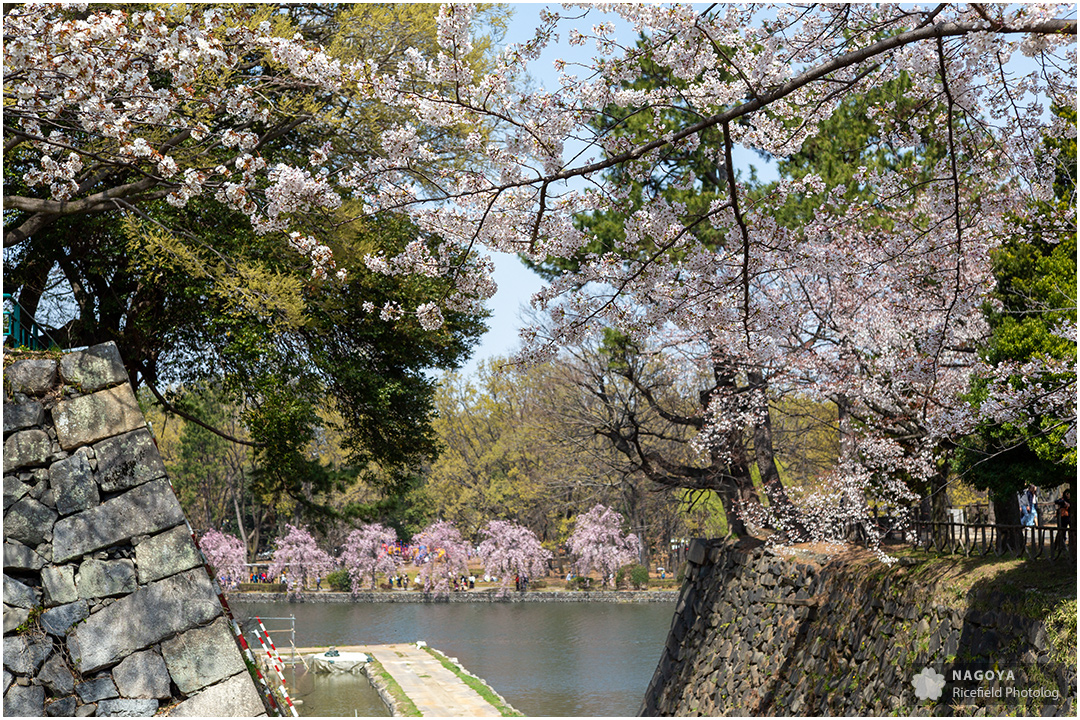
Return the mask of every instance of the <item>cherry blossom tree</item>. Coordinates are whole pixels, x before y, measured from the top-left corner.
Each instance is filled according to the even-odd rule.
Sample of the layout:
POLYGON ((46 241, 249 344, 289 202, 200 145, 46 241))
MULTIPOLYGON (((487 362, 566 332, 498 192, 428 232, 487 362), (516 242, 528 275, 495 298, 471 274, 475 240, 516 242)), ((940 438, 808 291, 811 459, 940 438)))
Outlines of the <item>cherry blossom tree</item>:
POLYGON ((337 566, 330 555, 318 547, 314 538, 306 528, 286 524, 286 534, 276 540, 274 553, 269 568, 269 574, 275 578, 284 573, 289 593, 296 594, 302 593, 308 584, 332 571, 337 566))
POLYGON ((180 18, 163 5, 137 11, 86 12, 86 7, 29 3, 5 15, 5 156, 16 149, 29 168, 23 175, 27 193, 5 194, 5 208, 21 213, 18 225, 5 228, 5 247, 18 243, 63 216, 135 208, 160 198, 177 207, 205 194, 248 216, 258 233, 284 232, 289 245, 310 259, 313 275, 324 276, 335 269, 330 249, 302 230, 294 215, 334 209, 342 202, 320 169, 326 161, 326 149, 315 150, 302 166, 283 162, 268 165, 260 151, 311 117, 301 103, 288 110, 283 107, 285 96, 300 102, 314 87, 339 88, 343 81, 342 67, 325 53, 295 40, 276 36, 268 12, 257 16, 235 7, 196 7, 180 18), (265 72, 271 63, 283 71, 265 72))
POLYGON ((343 566, 348 570, 351 581, 352 592, 357 594, 364 579, 370 579, 370 587, 373 591, 377 587, 376 576, 379 572, 388 575, 395 572, 400 562, 399 558, 387 551, 398 539, 395 531, 378 523, 364 525, 350 532, 346 539, 341 558, 343 566))
MULTIPOLYGON (((940 487, 949 442, 973 427, 973 410, 961 399, 980 363, 976 351, 988 332, 981 308, 993 286, 988 254, 1001 241, 1004 222, 1050 192, 1058 156, 1040 154, 1043 136, 1064 137, 1069 125, 1045 113, 1043 103, 1075 103, 1075 10, 1070 6, 777 6, 724 4, 699 13, 689 7, 619 6, 610 8, 647 37, 633 48, 619 44, 612 23, 596 23, 589 34, 571 30, 571 43, 595 42, 599 58, 592 64, 563 67, 564 81, 554 92, 513 93, 511 79, 552 39, 563 18, 548 14, 534 41, 511 49, 495 72, 471 82, 453 71, 452 56, 468 47, 462 28, 468 8, 445 9, 448 45, 440 64, 416 64, 415 71, 454 87, 454 100, 439 91, 396 93, 401 77, 370 85, 371 92, 416 109, 418 121, 384 136, 384 153, 365 166, 373 208, 412 207, 417 221, 463 248, 479 245, 521 254, 532 262, 571 256, 581 258, 575 270, 558 276, 533 301, 555 321, 546 335, 531 331, 523 359, 541 358, 606 324, 631 337, 699 351, 703 364, 766 376, 769 386, 837 402, 846 452, 824 495, 802 499, 801 512, 822 519, 810 536, 832 536, 852 522, 865 524, 868 494, 903 505, 914 499, 911 483, 940 487), (734 173, 734 150, 738 145, 777 157, 790 156, 818 131, 844 100, 901 76, 909 78, 900 104, 884 95, 868 105, 873 141, 911 156, 913 161, 883 168, 859 167, 842 186, 828 187, 815 172, 784 180, 750 203, 747 184, 734 173), (417 175, 411 159, 423 153, 414 126, 504 116, 507 142, 487 144, 497 171, 417 175), (631 203, 631 189, 666 171, 669 154, 702 147, 725 182, 705 210, 653 194, 631 203), (624 241, 608 250, 572 219, 605 210, 626 214, 624 241), (651 122, 651 135, 638 141, 592 121, 613 109, 651 122), (808 223, 790 228, 777 220, 789 199, 817 198, 808 223), (651 89, 625 87, 647 60, 675 80, 651 89), (706 131, 717 136, 712 147, 701 146, 706 131)), ((733 427, 752 425, 761 408, 761 382, 730 383, 711 399, 700 447, 725 453, 733 427)), ((370 266, 391 273, 423 265, 423 257, 370 258, 370 266)), ((669 178, 691 192, 700 182, 690 171, 669 178)), ((1067 225, 1067 213, 1058 213, 1051 223, 1067 225)))
MULTIPOLYGON (((34 190, 5 196, 5 207, 17 211, 4 241, 17 243, 66 212, 88 212, 160 198, 180 204, 208 193, 309 258, 316 277, 336 270, 326 246, 303 231, 307 217, 351 201, 360 216, 404 211, 438 242, 411 242, 400 252, 373 251, 365 266, 384 274, 452 277, 455 290, 415 311, 425 327, 437 327, 446 310, 473 307, 493 293, 484 251, 516 252, 536 264, 550 257, 580 257, 574 271, 560 274, 533 301, 553 319, 548 333, 528 329, 522 360, 541 359, 606 325, 640 342, 695 352, 705 367, 760 372, 770 387, 837 402, 846 451, 827 494, 805 507, 839 522, 865 520, 869 493, 907 502, 914 482, 937 483, 950 439, 973 428, 978 414, 960 398, 982 366, 976 351, 989 332, 980 309, 994 287, 988 255, 1002 240, 1004 225, 1050 196, 1059 156, 1042 152, 1044 138, 1060 139, 1075 131, 1044 105, 1076 106, 1075 6, 1067 4, 777 5, 724 3, 700 12, 691 6, 624 4, 545 14, 533 40, 507 49, 487 73, 472 65, 474 6, 445 4, 439 11, 438 53, 411 51, 394 69, 334 60, 316 47, 273 34, 273 24, 234 22, 212 7, 173 20, 156 11, 80 15, 51 6, 21 6, 5 16, 5 149, 20 149, 21 181, 34 190), (867 105, 872 142, 914 158, 898 167, 861 167, 835 188, 814 172, 783 180, 759 197, 734 170, 737 147, 784 159, 798 151, 849 98, 904 76, 902 103, 883 95, 867 105), (266 163, 258 152, 300 117, 281 113, 270 84, 349 93, 392 109, 378 149, 350 163, 338 163, 316 146, 305 161, 266 163), (691 170, 671 174, 669 154, 701 149, 720 180, 707 207, 633 189, 660 174, 691 193, 703 182, 691 170), (596 46, 592 63, 560 64, 561 82, 554 90, 520 89, 530 64, 571 23, 569 43, 596 46), (625 238, 606 249, 574 218, 607 210, 625 214, 625 238), (431 140, 470 127, 462 145, 481 159, 467 164, 431 140), (798 228, 779 221, 788 202, 806 197, 817 203, 798 228), (632 117, 649 130, 641 140, 608 130, 604 117, 632 117), (612 22, 585 18, 597 12, 613 12, 645 40, 623 45, 612 22), (645 62, 674 80, 654 88, 629 88, 645 62), (264 77, 244 64, 253 55, 280 69, 264 77), (176 78, 166 87, 155 84, 155 71, 176 78)), ((736 427, 751 426, 763 403, 747 400, 765 385, 726 381, 710 401, 700 439, 703 451, 727 453, 736 427)), ((1032 397, 982 404, 1012 416, 1031 412, 1032 397)), ((1041 223, 1066 227, 1071 217, 1058 207, 1041 223)), ((372 311, 393 318, 400 310, 368 301, 372 311)))
POLYGON ((199 545, 209 564, 215 569, 216 577, 223 589, 234 589, 248 578, 248 570, 246 564, 246 552, 243 542, 235 536, 211 528, 199 540, 199 545))
POLYGON ((478 554, 484 564, 485 572, 501 578, 501 592, 505 592, 509 586, 510 578, 514 576, 541 577, 547 570, 547 562, 552 556, 551 552, 543 548, 539 540, 531 530, 514 522, 502 520, 490 520, 480 532, 485 538, 477 547, 478 554))
POLYGON ((413 544, 421 549, 421 555, 414 561, 420 563, 419 579, 425 592, 440 594, 448 593, 451 581, 468 573, 467 563, 470 551, 469 546, 453 523, 440 520, 431 524, 420 533, 414 537, 413 544))
POLYGON ((623 517, 619 513, 598 503, 588 512, 577 517, 574 530, 567 542, 567 546, 574 560, 574 566, 577 572, 584 574, 596 569, 601 575, 603 584, 608 585, 614 578, 619 567, 635 561, 640 555, 642 544, 634 533, 622 534, 623 517))

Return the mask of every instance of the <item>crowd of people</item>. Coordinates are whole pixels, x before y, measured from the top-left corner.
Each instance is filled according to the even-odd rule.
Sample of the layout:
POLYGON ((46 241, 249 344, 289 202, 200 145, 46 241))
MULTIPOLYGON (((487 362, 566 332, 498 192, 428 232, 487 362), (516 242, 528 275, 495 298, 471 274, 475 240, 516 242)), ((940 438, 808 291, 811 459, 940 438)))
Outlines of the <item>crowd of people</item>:
POLYGON ((249 578, 248 582, 253 583, 265 584, 276 583, 286 583, 286 577, 284 573, 281 574, 280 578, 276 578, 265 572, 255 572, 253 571, 249 574, 249 578))

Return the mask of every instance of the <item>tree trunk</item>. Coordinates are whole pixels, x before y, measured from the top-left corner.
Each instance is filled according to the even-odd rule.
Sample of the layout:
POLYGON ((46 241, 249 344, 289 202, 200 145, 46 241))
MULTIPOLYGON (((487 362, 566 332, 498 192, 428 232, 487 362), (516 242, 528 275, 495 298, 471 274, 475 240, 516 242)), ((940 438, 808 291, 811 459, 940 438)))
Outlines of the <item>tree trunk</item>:
POLYGON ((252 553, 249 547, 247 534, 244 526, 241 509, 238 499, 237 493, 233 493, 232 500, 236 518, 239 536, 245 548, 248 562, 252 562, 252 553))
POLYGON ((947 546, 955 531, 952 527, 946 524, 951 520, 948 514, 947 479, 945 470, 939 470, 929 481, 930 519, 932 523, 934 541, 943 547, 947 546))
POLYGON ((991 501, 993 502, 997 532, 995 540, 995 547, 998 552, 1010 552, 1019 553, 1023 546, 1023 531, 1017 527, 1021 525, 1019 504, 1015 493, 1007 492, 1002 498, 991 492, 991 501), (1014 526, 1003 530, 1002 526, 1014 526))
MULTIPOLYGON (((775 460, 772 429, 767 398, 761 397, 761 420, 754 425, 753 436, 754 456, 761 481, 773 515, 781 521, 782 526, 781 530, 793 540, 801 539, 807 535, 806 529, 783 486, 775 460)), ((767 385, 761 370, 755 369, 747 372, 748 383, 753 390, 764 395, 767 385)))

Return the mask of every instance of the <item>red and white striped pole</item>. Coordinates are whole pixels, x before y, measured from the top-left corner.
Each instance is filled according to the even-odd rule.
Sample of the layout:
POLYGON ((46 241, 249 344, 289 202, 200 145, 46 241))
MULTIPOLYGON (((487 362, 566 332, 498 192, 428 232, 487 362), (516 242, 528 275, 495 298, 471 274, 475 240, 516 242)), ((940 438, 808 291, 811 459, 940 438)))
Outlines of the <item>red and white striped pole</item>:
POLYGON ((269 709, 276 712, 280 716, 282 712, 267 682, 260 669, 239 625, 236 621, 219 582, 215 578, 215 572, 207 560, 199 545, 197 536, 188 522, 188 530, 197 549, 204 562, 204 567, 214 583, 219 601, 236 637, 237 642, 247 660, 255 670, 256 676, 262 688, 263 694, 269 704, 269 709))
MULTIPOLYGON (((262 636, 257 630, 256 634, 269 660, 269 663, 277 674, 281 684, 281 691, 284 698, 290 709, 292 716, 298 717, 298 714, 288 693, 285 679, 280 668, 274 658, 274 656, 263 640, 262 636)), ((259 625, 263 625, 260 620, 259 625)))
POLYGON ((284 667, 284 664, 270 634, 259 617, 256 615, 256 620, 259 626, 266 638, 266 640, 272 649, 276 661, 280 666, 284 667))

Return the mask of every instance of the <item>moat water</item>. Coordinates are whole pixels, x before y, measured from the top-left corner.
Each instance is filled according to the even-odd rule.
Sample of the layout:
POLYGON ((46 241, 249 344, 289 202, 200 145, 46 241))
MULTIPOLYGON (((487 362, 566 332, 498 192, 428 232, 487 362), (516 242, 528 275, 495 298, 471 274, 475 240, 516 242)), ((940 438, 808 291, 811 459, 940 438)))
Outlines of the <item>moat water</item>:
MULTIPOLYGON (((296 615, 296 646, 379 644, 422 641, 452 657, 484 680, 518 710, 529 716, 635 716, 660 657, 674 611, 674 603, 619 604, 596 602, 574 603, 455 603, 441 604, 397 603, 321 604, 245 603, 236 598, 231 602, 238 619, 255 615, 267 617, 296 615)), ((389 714, 364 677, 340 678, 304 675, 302 665, 291 685, 303 702, 298 711, 303 715, 358 716, 389 714)), ((274 633, 275 642, 284 657, 288 644, 287 635, 274 633)))

